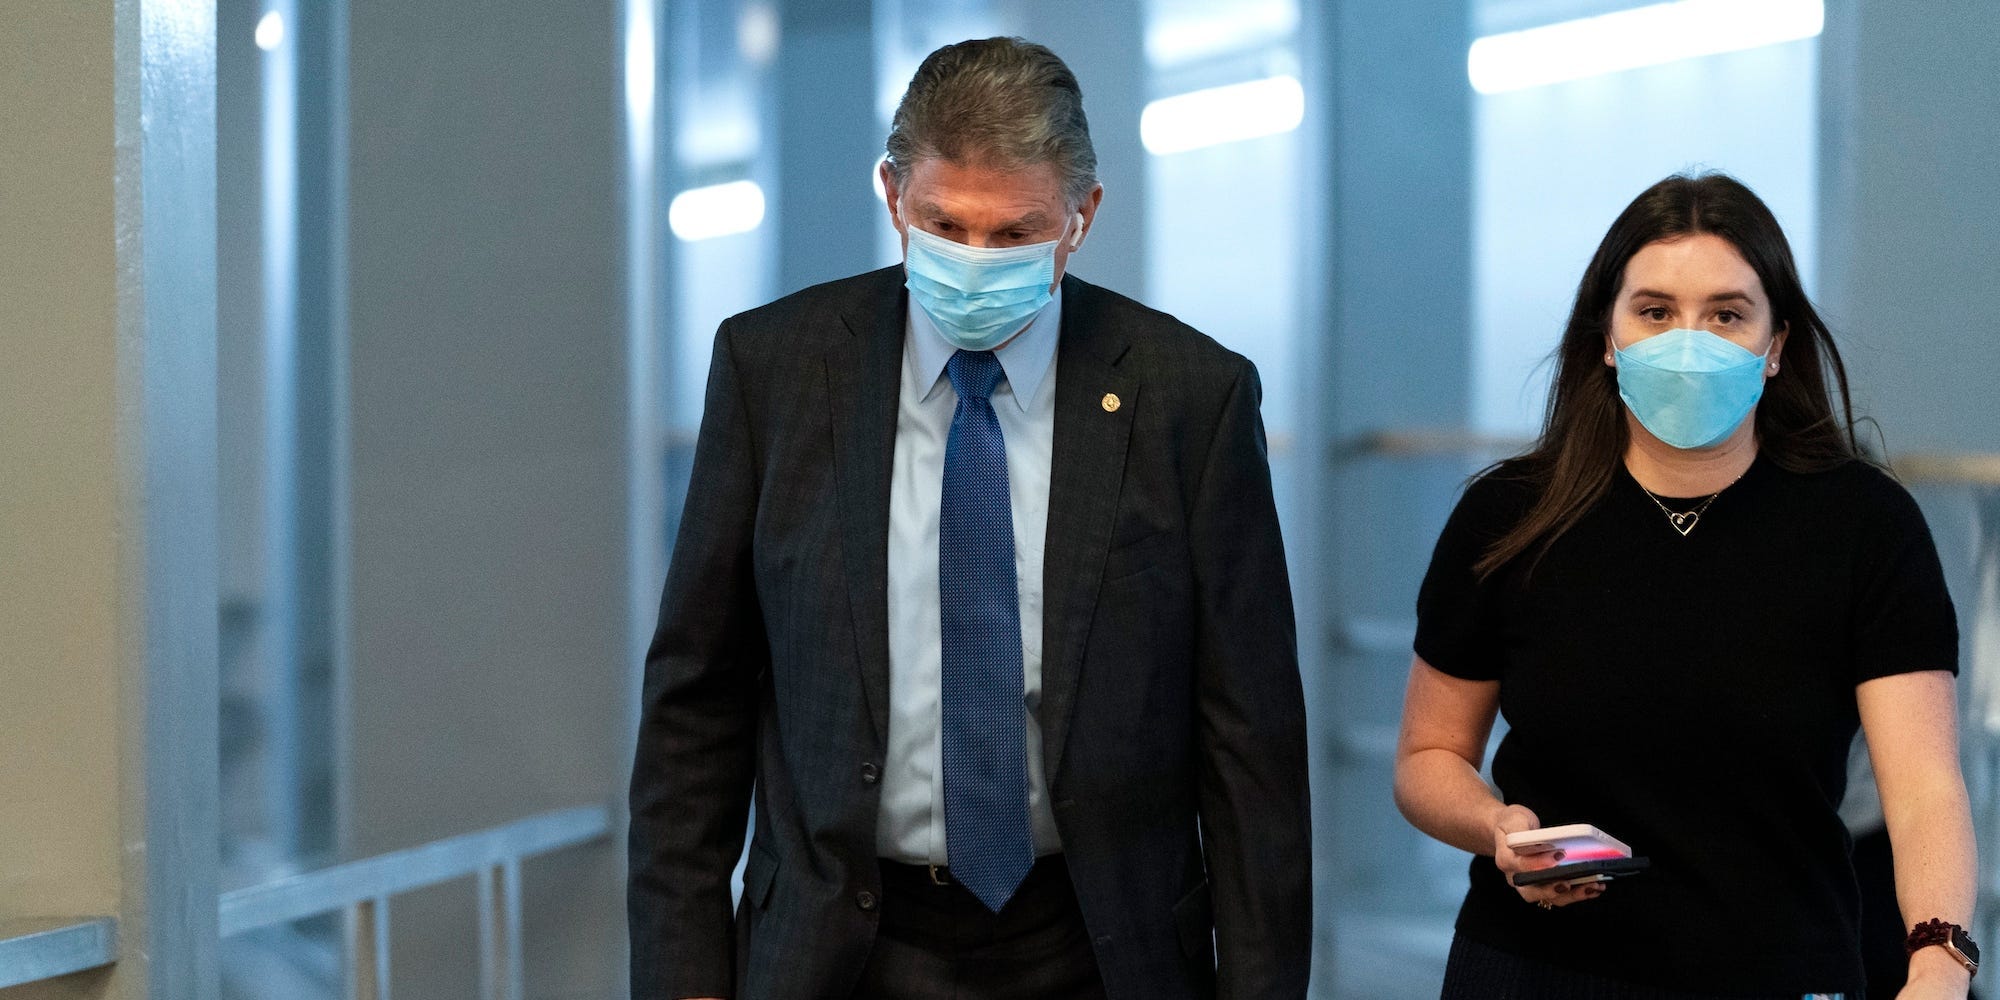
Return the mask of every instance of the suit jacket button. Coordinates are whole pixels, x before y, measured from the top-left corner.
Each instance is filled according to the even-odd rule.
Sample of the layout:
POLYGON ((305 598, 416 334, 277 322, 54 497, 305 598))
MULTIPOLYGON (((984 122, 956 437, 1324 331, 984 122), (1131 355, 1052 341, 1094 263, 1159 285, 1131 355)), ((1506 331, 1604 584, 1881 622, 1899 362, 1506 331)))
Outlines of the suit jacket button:
POLYGON ((877 908, 878 902, 877 897, 872 892, 864 890, 858 893, 856 897, 856 902, 859 909, 865 912, 872 912, 877 908))
POLYGON ((874 785, 880 780, 880 769, 876 764, 869 762, 861 765, 861 779, 865 784, 874 785))

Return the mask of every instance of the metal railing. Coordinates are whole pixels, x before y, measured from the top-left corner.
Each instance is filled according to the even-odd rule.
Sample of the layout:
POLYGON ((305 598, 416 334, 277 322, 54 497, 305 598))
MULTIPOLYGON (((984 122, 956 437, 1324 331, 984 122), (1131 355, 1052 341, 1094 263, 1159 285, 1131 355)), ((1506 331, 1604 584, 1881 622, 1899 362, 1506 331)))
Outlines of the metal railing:
POLYGON ((358 1000, 390 1000, 390 900, 394 896, 466 876, 475 876, 478 891, 479 995, 483 1000, 522 1000, 524 989, 522 936, 521 863, 526 858, 603 839, 610 835, 610 811, 604 806, 589 806, 549 812, 495 827, 222 894, 218 905, 221 938, 330 913, 347 912, 353 929, 350 956, 351 996, 358 1000))
MULTIPOLYGON (((225 938, 329 913, 346 912, 354 929, 350 966, 355 1000, 389 1000, 390 897, 466 876, 477 878, 481 1000, 522 1000, 524 989, 522 937, 521 862, 527 858, 604 839, 610 834, 610 811, 602 805, 548 812, 499 826, 221 894, 218 902, 219 936, 225 938)), ((117 922, 113 917, 0 921, 0 990, 110 965, 118 956, 117 922)))
POLYGON ((117 928, 115 919, 108 917, 66 920, 60 919, 0 921, 0 989, 36 982, 110 965, 117 957, 117 928))
POLYGON ((1933 483, 1945 485, 1979 487, 2000 487, 2000 454, 1909 453, 1893 457, 1890 464, 1899 477, 1910 483, 1933 483))

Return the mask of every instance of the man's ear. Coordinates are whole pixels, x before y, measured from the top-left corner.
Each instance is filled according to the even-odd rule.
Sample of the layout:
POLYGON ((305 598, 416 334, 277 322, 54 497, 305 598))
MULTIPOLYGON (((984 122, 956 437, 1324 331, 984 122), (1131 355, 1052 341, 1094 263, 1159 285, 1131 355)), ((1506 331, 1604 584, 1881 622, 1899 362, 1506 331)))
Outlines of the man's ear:
POLYGON ((1095 216, 1101 204, 1103 196, 1103 186, 1100 182, 1085 196, 1076 208, 1078 231, 1071 237, 1070 250, 1080 249, 1085 237, 1094 223, 1095 216))
POLYGON ((886 204, 893 227, 900 231, 905 227, 900 215, 900 194, 893 171, 886 158, 878 163, 878 177, 883 189, 886 204))

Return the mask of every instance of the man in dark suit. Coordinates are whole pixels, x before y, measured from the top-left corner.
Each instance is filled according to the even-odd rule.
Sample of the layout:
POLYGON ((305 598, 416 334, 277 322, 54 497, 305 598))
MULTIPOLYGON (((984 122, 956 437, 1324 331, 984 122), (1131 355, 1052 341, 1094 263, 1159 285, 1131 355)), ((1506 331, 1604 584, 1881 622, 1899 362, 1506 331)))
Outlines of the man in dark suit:
POLYGON ((1048 49, 1013 38, 940 48, 918 70, 895 117, 882 176, 906 264, 808 289, 725 321, 717 335, 693 476, 646 671, 631 807, 629 904, 634 998, 1298 998, 1305 992, 1311 923, 1304 721, 1291 605, 1252 364, 1170 317, 1062 273, 1088 232, 1102 196, 1075 77, 1048 49), (731 891, 754 790, 755 818, 739 904, 731 891))

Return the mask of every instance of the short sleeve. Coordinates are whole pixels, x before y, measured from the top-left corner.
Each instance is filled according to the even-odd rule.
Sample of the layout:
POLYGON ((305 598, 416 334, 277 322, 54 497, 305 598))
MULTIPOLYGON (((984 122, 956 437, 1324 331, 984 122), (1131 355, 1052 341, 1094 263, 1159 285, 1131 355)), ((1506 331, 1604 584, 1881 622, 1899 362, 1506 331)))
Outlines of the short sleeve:
POLYGON ((1486 681, 1500 679, 1502 669, 1495 603, 1505 572, 1491 573, 1482 581, 1474 568, 1489 546, 1517 522, 1527 508, 1526 489, 1518 480, 1506 479, 1505 466, 1474 481, 1461 498, 1440 535, 1418 595, 1415 654, 1440 671, 1460 679, 1486 681))
POLYGON ((1871 467, 1857 493, 1868 502, 1859 522, 1850 644, 1855 683, 1896 674, 1928 670, 1958 671, 1958 624, 1931 533, 1918 505, 1905 489, 1871 467))

